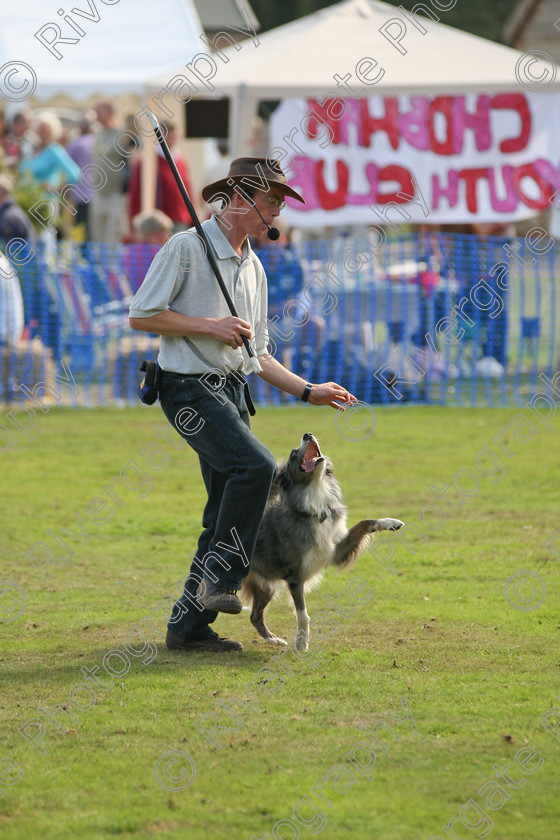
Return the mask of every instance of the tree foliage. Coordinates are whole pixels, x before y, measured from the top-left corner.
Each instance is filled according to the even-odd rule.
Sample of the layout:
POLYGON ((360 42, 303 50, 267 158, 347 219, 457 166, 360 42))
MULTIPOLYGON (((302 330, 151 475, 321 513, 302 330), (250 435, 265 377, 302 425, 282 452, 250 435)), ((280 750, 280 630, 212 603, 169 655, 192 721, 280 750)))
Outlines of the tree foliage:
MULTIPOLYGON (((440 11, 433 5, 435 14, 440 18, 440 22, 485 38, 500 42, 503 28, 510 15, 518 4, 518 0, 458 0, 454 8, 447 11, 440 11)), ((337 0, 274 0, 251 0, 251 4, 261 24, 263 32, 334 4, 337 0)), ((391 5, 398 6, 402 4, 407 10, 417 4, 415 0, 385 0, 391 5)), ((431 8, 430 0, 426 0, 425 5, 431 8)))

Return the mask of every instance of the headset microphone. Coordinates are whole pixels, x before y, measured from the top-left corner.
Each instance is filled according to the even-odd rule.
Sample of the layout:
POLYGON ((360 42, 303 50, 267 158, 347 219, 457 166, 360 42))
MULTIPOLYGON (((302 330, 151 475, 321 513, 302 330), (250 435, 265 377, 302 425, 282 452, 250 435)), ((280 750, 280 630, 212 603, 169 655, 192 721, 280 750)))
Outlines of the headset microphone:
POLYGON ((267 226, 268 227, 267 236, 271 241, 275 241, 279 239, 280 235, 280 231, 276 228, 275 227, 267 226))
POLYGON ((236 186, 234 191, 236 192, 249 203, 256 211, 267 228, 267 236, 271 241, 275 241, 279 239, 280 235, 280 231, 275 227, 271 227, 266 221, 258 209, 255 203, 243 190, 236 186))

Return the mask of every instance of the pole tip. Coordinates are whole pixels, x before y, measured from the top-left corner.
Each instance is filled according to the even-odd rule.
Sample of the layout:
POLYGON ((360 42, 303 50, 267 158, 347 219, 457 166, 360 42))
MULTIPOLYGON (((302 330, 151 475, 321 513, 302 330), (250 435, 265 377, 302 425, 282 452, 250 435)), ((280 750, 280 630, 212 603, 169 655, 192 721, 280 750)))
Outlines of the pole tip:
POLYGON ((149 120, 154 131, 158 128, 159 128, 159 124, 157 119, 155 115, 150 111, 146 111, 149 120))

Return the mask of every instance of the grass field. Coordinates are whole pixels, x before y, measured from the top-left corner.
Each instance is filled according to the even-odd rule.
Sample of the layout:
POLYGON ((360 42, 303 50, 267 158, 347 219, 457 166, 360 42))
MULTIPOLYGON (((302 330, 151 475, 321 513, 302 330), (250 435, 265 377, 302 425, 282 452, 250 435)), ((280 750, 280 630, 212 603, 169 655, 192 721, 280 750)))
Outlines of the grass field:
MULTIPOLYGON (((328 838, 332 840, 421 840, 488 836, 510 840, 554 840, 560 833, 560 742, 538 722, 550 706, 560 705, 559 616, 560 571, 558 560, 544 544, 558 529, 558 433, 536 421, 534 434, 509 431, 501 438, 513 453, 493 475, 480 476, 480 489, 457 509, 446 507, 447 521, 424 542, 410 535, 410 550, 396 542, 391 568, 367 553, 349 573, 331 571, 307 600, 311 616, 322 611, 337 622, 330 641, 316 642, 306 662, 288 653, 274 683, 274 651, 254 633, 247 615, 218 617, 215 629, 245 643, 243 654, 169 653, 162 643, 167 608, 152 616, 160 635, 140 623, 185 574, 199 531, 204 494, 195 454, 156 437, 155 424, 166 424, 160 409, 87 410, 55 409, 39 415, 30 441, 21 434, 10 452, 2 454, 0 533, 3 581, 18 584, 0 591, 1 675, 0 836, 3 840, 145 838, 328 838), (402 719, 388 718, 400 740, 378 730, 387 751, 373 745, 359 726, 370 728, 390 711, 402 719), (233 731, 217 733, 219 750, 194 725, 211 712, 233 731), (350 617, 345 583, 360 576, 365 581, 362 600, 350 617), (94 706, 84 690, 68 696, 85 678, 82 667, 102 680, 94 706), (520 569, 538 576, 505 598, 505 580, 520 569), (73 718, 59 712, 61 734, 37 709, 66 703, 73 718), (127 658, 109 651, 124 651, 125 637, 138 627, 158 643, 157 652, 133 633, 127 658), (530 594, 544 584, 547 594, 536 609, 522 611, 530 594), (107 486, 118 492, 112 515, 92 499, 109 500, 107 486), (236 698, 237 723, 218 705, 236 698), (40 564, 47 554, 45 543, 60 563, 40 564), (165 447, 171 458, 156 454, 155 440, 165 447), (327 802, 311 789, 328 776, 321 789, 327 802), (24 726, 39 750, 18 731, 24 726), (404 723, 406 704, 413 724, 404 723), (362 741, 371 753, 353 748, 362 741)), ((517 412, 513 409, 379 408, 374 435, 363 440, 344 438, 336 429, 334 411, 306 408, 259 409, 252 428, 280 460, 311 430, 335 463, 352 522, 364 517, 393 516, 420 526, 419 509, 437 500, 431 488, 457 482, 470 493, 475 457, 517 412)), ((270 628, 287 639, 294 634, 295 617, 283 598, 269 607, 270 628)), ((478 474, 492 472, 487 448, 478 474)), ((425 509, 425 521, 437 527, 437 515, 425 509)), ((458 505, 459 495, 450 489, 449 501, 458 505)))

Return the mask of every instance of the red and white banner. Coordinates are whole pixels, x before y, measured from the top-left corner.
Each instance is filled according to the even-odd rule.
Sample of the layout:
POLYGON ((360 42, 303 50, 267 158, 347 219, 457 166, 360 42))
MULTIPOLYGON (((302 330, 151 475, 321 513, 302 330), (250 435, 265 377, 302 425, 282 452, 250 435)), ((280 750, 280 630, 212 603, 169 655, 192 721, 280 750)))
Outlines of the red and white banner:
POLYGON ((297 226, 418 222, 447 223, 510 221, 525 219, 550 207, 551 198, 560 188, 560 93, 519 93, 377 97, 351 100, 285 99, 272 115, 269 157, 278 157, 292 187, 302 193, 307 205, 289 199, 283 216, 288 224, 297 226))

